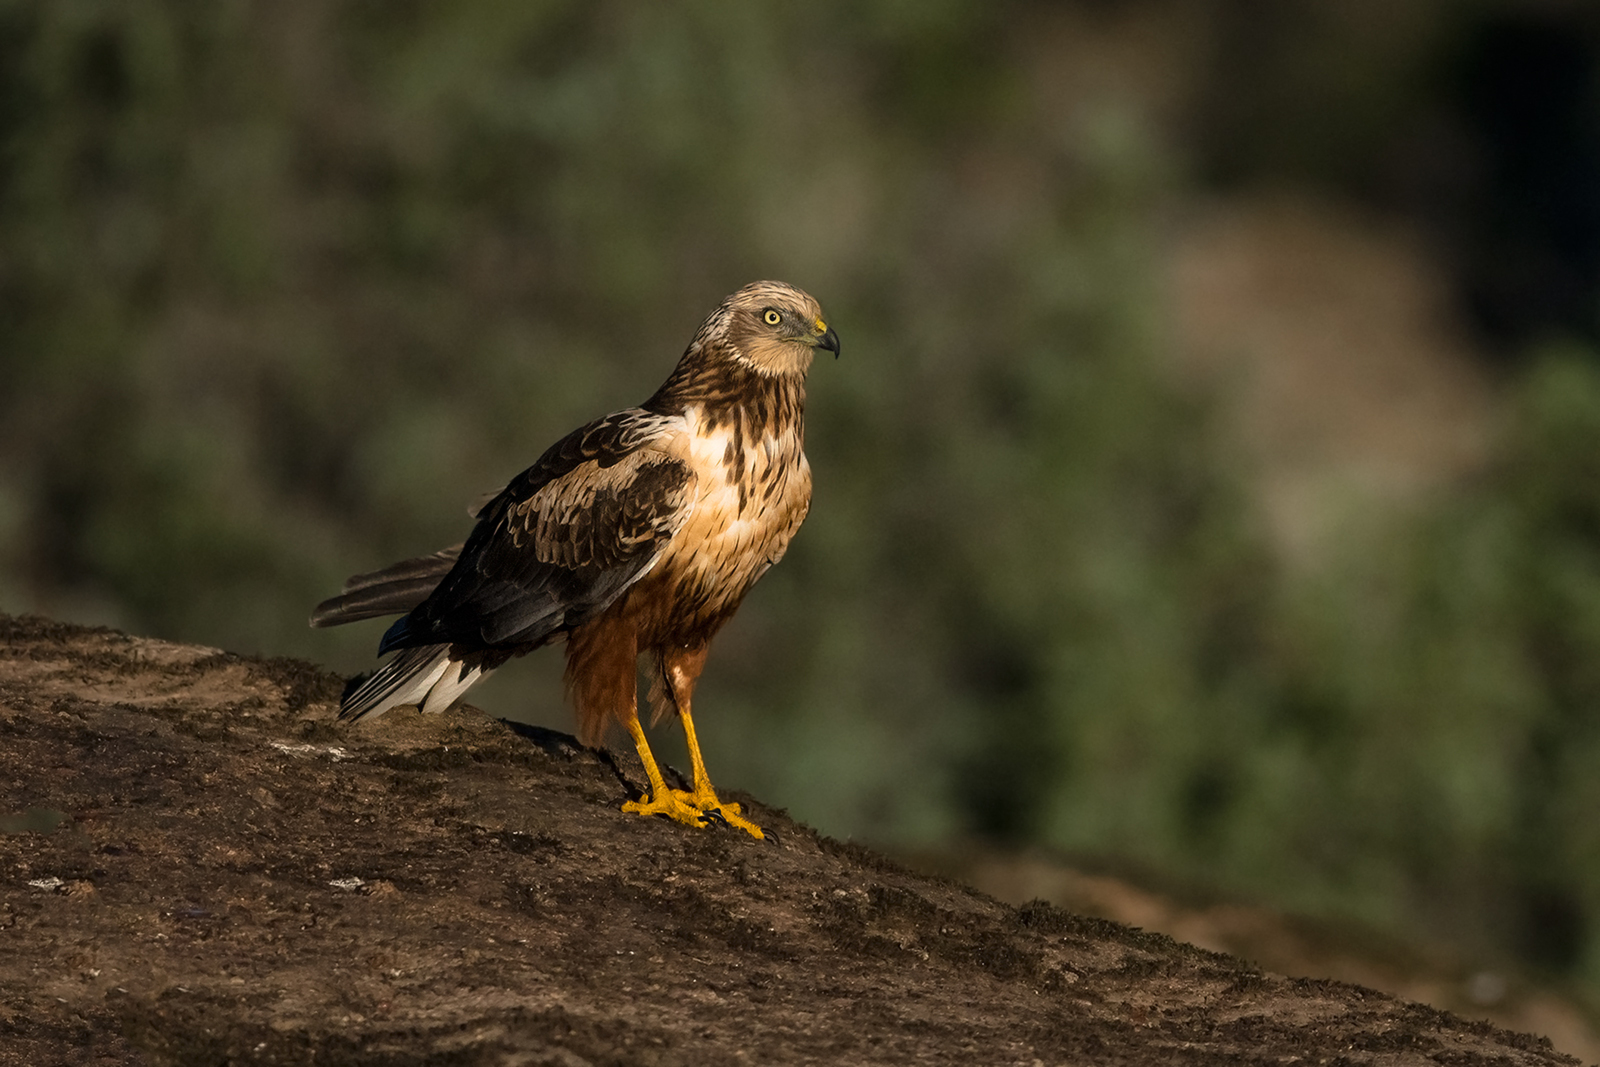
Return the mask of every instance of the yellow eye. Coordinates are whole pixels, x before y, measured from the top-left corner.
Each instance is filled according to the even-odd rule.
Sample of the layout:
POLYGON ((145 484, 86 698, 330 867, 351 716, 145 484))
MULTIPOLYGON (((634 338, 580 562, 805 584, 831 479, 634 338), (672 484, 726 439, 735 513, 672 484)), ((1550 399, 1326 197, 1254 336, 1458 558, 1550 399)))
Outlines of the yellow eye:
POLYGON ((775 310, 771 309, 767 309, 763 316, 765 323, 772 326, 778 325, 781 320, 780 314, 775 310))

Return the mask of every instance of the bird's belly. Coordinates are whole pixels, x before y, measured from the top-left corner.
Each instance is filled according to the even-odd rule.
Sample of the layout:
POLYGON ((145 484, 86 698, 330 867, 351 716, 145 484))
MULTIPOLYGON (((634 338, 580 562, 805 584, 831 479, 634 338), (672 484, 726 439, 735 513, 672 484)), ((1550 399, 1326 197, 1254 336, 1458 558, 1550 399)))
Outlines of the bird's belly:
POLYGON ((790 461, 758 465, 746 471, 705 479, 690 517, 654 570, 664 611, 658 615, 654 636, 660 641, 691 644, 709 637, 732 613, 759 577, 782 557, 810 507, 810 466, 797 447, 790 461))

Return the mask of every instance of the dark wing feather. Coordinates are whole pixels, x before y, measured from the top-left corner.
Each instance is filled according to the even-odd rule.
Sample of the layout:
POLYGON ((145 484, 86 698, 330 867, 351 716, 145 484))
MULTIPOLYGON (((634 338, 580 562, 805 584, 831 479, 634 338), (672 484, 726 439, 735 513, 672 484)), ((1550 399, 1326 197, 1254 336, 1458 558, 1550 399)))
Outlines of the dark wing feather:
POLYGON ((353 576, 345 582, 342 593, 317 605, 309 621, 312 627, 327 627, 412 610, 426 598, 453 567, 463 546, 458 544, 428 555, 399 562, 374 572, 353 576))
POLYGON ((693 499, 693 473, 661 447, 676 420, 631 408, 582 427, 558 442, 480 511, 478 522, 454 567, 432 594, 386 633, 380 651, 446 642, 467 648, 537 645, 603 611, 652 566, 685 519, 693 499))

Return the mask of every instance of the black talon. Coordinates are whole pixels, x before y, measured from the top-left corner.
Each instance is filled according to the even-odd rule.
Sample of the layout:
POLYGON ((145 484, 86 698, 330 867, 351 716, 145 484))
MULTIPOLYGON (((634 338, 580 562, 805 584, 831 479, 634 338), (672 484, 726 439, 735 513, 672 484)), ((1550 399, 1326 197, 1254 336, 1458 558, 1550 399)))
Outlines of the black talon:
POLYGON ((712 809, 702 812, 702 818, 712 820, 725 827, 730 825, 721 812, 715 809, 712 809))
POLYGON ((773 831, 765 827, 760 827, 763 840, 770 843, 775 846, 779 845, 778 835, 773 831))

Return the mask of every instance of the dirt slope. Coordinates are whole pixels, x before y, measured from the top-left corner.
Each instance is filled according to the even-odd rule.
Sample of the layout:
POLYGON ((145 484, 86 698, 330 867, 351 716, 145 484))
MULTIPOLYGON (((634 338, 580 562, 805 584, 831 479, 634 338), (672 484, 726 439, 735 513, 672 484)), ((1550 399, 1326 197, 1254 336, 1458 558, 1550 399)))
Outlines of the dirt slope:
POLYGON ((757 817, 781 836, 775 847, 738 834, 623 816, 616 808, 641 778, 636 762, 583 750, 561 734, 523 734, 469 711, 426 720, 403 712, 348 732, 331 725, 339 681, 299 662, 258 660, 37 620, 0 618, 0 1063, 11 1064, 781 1064, 1344 1063, 1573 1064, 1543 1042, 1341 983, 1280 979, 1232 958, 1039 904, 1015 909, 952 883, 912 874, 860 849, 830 841, 757 804, 757 817))
POLYGON ((1347 921, 1286 913, 1261 904, 1208 893, 1202 888, 1149 877, 1137 880, 1094 869, 1092 861, 1073 864, 1052 853, 988 849, 970 844, 961 849, 911 857, 911 866, 947 876, 1014 905, 1041 898, 1067 910, 1164 933, 1185 942, 1248 959, 1277 974, 1333 978, 1458 1013, 1470 1019, 1485 1018, 1500 1027, 1548 1036, 1556 1049, 1590 1063, 1600 1063, 1600 1035, 1581 990, 1546 976, 1509 967, 1503 959, 1474 957, 1455 946, 1426 939, 1400 940, 1386 932, 1347 921))

